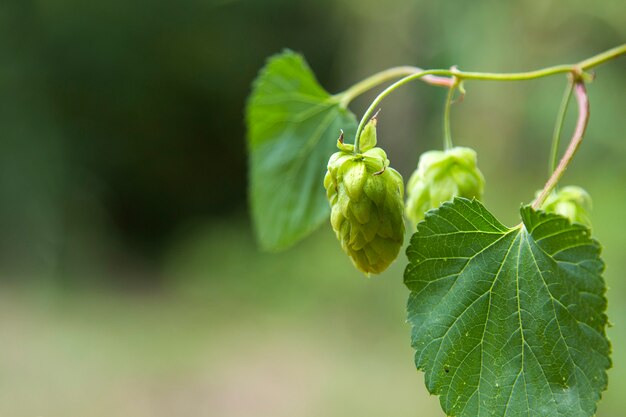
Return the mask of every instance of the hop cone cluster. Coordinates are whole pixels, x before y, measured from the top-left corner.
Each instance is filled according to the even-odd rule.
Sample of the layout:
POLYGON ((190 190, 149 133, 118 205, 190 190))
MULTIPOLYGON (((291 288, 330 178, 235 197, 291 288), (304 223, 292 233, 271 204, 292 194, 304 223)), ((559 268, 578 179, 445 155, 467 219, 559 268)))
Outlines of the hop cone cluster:
POLYGON ((368 275, 372 273, 377 274, 385 270, 396 258, 403 242, 405 231, 403 216, 403 181, 401 175, 390 167, 386 154, 382 149, 376 147, 376 119, 372 119, 365 127, 361 136, 361 153, 355 154, 353 145, 344 144, 341 136, 338 145, 339 151, 331 156, 324 182, 331 208, 331 224, 343 249, 351 259, 356 268, 368 275))
POLYGON ((415 224, 422 220, 426 211, 438 207, 444 202, 450 200, 456 196, 481 199, 484 187, 484 177, 477 167, 477 158, 476 153, 473 149, 462 147, 455 147, 445 151, 429 151, 421 155, 416 170, 412 175, 407 185, 406 215, 415 224))
POLYGON ((591 223, 589 213, 591 209, 592 203, 590 195, 582 188, 577 186, 566 186, 550 194, 544 203, 542 207, 544 211, 556 213, 569 219, 570 221, 582 224, 590 227, 591 223))

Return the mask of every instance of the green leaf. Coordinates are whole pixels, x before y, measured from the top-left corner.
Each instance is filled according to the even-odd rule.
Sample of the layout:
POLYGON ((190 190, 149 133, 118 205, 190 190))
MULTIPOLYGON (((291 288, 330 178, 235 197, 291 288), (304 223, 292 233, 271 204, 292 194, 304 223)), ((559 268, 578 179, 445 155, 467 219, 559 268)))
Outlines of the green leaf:
POLYGON ((408 304, 408 320, 412 326, 412 340, 417 368, 425 371, 425 381, 429 391, 440 396, 440 403, 447 415, 472 417, 491 416, 565 417, 592 416, 607 382, 606 370, 610 367, 610 345, 604 332, 607 326, 605 285, 601 275, 604 265, 600 257, 600 245, 590 237, 590 230, 579 224, 572 224, 563 217, 524 207, 520 210, 523 223, 513 228, 505 227, 477 201, 459 198, 427 213, 425 220, 419 223, 406 253, 410 261, 403 280, 411 292, 408 304))
POLYGON ((340 106, 338 97, 329 95, 319 84, 302 56, 289 50, 271 58, 255 81, 247 109, 248 142, 250 169, 250 197, 255 228, 258 240, 264 249, 273 250, 284 249, 310 233, 324 221, 328 221, 329 209, 323 185, 323 181, 329 157, 336 149, 336 142, 342 128, 348 137, 354 137, 356 130, 356 120, 353 114, 340 106))

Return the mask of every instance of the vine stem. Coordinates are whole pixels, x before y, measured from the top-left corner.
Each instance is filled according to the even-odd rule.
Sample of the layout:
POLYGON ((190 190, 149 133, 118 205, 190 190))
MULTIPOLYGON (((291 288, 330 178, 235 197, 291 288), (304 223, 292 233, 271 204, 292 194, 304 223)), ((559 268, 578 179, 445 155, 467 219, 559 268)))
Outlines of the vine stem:
MULTIPOLYGON (((454 76, 460 81, 469 80, 512 81, 518 81, 535 79, 549 76, 557 74, 568 73, 583 75, 584 71, 620 56, 626 54, 626 44, 623 44, 582 61, 576 64, 554 66, 528 72, 510 73, 495 73, 473 72, 461 71, 455 68, 447 70, 442 69, 424 70, 413 73, 402 78, 391 85, 381 92, 374 100, 364 114, 358 126, 354 143, 354 149, 355 153, 359 153, 359 140, 363 127, 374 111, 383 99, 396 89, 407 83, 417 79, 433 76, 438 76, 438 79, 448 77, 448 83, 444 85, 450 86, 454 81, 454 76)), ((336 95, 341 98, 341 103, 349 103, 349 100, 346 101, 344 95, 352 90, 352 88, 343 93, 336 95)), ((350 100, 355 97, 354 91, 365 91, 360 89, 351 91, 350 100)), ((364 80, 361 84, 366 85, 364 80)))
POLYGON ((570 77, 561 102, 553 134, 552 142, 551 155, 549 163, 549 170, 548 174, 551 175, 556 168, 558 160, 558 151, 560 143, 560 139, 563 126, 569 105, 574 86, 574 80, 570 77))
POLYGON ((397 81, 388 87, 379 94, 370 105, 364 114, 358 126, 354 143, 354 153, 356 154, 360 153, 359 141, 361 133, 367 121, 373 113, 378 105, 383 99, 397 88, 414 80, 431 75, 451 75, 448 70, 423 70, 421 71, 407 76, 397 81))
POLYGON ((588 123, 590 112, 589 100, 583 80, 579 79, 574 83, 574 91, 578 105, 578 118, 575 130, 568 146, 558 165, 546 183, 540 194, 532 205, 533 209, 538 209, 542 206, 546 199, 555 187, 559 181, 575 154, 582 141, 588 123))
MULTIPOLYGON (((387 69, 375 74, 359 82, 343 92, 336 95, 339 98, 341 107, 346 108, 350 102, 360 95, 385 82, 409 75, 425 71, 419 67, 409 66, 400 66, 387 69)), ((431 76, 424 76, 423 81, 431 85, 448 87, 452 85, 452 81, 449 77, 431 76)))

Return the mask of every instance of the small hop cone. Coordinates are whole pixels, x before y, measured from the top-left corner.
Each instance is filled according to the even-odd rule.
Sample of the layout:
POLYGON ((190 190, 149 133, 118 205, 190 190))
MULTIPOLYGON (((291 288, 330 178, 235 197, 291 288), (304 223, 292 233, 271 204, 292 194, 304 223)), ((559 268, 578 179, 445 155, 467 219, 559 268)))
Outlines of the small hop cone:
POLYGON ((473 149, 462 147, 457 147, 444 151, 432 151, 426 152, 420 156, 418 166, 409 180, 407 187, 406 215, 415 224, 422 220, 426 211, 438 207, 444 202, 452 199, 456 196, 481 199, 483 194, 484 186, 484 178, 477 166, 477 158, 476 153, 473 149))
MULTIPOLYGON (((566 186, 550 194, 544 203, 542 209, 547 212, 555 213, 567 218, 572 222, 579 223, 591 227, 589 212, 592 206, 592 201, 590 196, 583 188, 576 186, 566 186)), ((541 192, 539 191, 537 195, 541 192)))
POLYGON ((403 216, 403 181, 401 175, 390 167, 386 154, 382 149, 376 147, 375 118, 366 125, 361 137, 362 153, 353 154, 353 145, 344 144, 341 137, 338 143, 339 151, 332 155, 329 161, 324 183, 331 208, 331 224, 343 249, 351 259, 356 268, 368 275, 381 273, 396 259, 403 243, 405 231, 403 216))

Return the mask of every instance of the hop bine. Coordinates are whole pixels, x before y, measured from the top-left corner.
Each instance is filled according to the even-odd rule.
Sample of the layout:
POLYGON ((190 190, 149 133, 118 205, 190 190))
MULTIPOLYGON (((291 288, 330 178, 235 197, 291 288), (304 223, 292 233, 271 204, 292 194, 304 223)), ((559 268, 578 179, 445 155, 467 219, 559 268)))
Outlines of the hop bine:
POLYGON ((324 182, 331 209, 331 224, 343 249, 351 259, 356 268, 368 275, 372 273, 377 274, 385 270, 397 257, 403 242, 405 231, 403 215, 403 180, 400 174, 389 166, 389 161, 385 152, 376 146, 376 119, 372 118, 365 127, 360 139, 361 153, 355 154, 353 145, 343 144, 343 133, 337 145, 340 150, 331 156, 324 182))
POLYGON ((450 200, 457 196, 461 197, 482 199, 484 184, 484 178, 477 166, 476 152, 472 149, 464 147, 455 147, 444 151, 428 151, 420 156, 417 168, 411 176, 407 185, 407 193, 406 212, 407 216, 415 225, 424 218, 425 211, 438 207, 444 202, 450 200))

